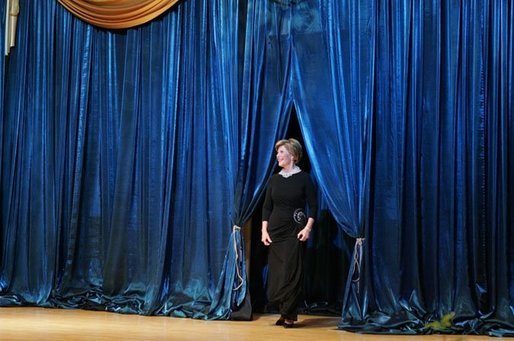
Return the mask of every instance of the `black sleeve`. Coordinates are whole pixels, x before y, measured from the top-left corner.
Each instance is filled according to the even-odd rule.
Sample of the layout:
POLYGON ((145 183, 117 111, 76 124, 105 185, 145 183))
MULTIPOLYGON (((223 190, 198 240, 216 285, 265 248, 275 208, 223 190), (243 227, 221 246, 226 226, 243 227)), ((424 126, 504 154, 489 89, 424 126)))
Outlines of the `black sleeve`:
POLYGON ((317 215, 318 205, 317 196, 317 192, 315 187, 309 175, 306 178, 306 198, 309 208, 309 217, 315 219, 316 219, 317 215))
POLYGON ((266 191, 265 198, 262 210, 262 221, 268 221, 273 207, 271 196, 271 180, 269 184, 266 191))

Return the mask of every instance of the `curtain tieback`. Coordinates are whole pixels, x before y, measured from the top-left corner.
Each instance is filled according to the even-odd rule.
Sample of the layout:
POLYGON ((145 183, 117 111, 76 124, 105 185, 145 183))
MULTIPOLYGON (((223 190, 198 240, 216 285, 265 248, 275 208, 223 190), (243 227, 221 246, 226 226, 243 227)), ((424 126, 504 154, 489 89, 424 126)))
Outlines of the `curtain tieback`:
POLYGON ((365 238, 357 238, 355 244, 353 256, 354 262, 354 274, 355 278, 352 280, 355 282, 359 282, 360 280, 361 266, 362 254, 363 252, 362 247, 365 240, 365 238))
POLYGON ((244 279, 242 275, 241 274, 242 270, 241 269, 242 265, 240 265, 240 256, 237 243, 236 231, 240 233, 241 227, 237 225, 233 225, 233 244, 235 256, 235 264, 237 276, 239 280, 239 284, 233 289, 233 291, 237 291, 238 290, 242 287, 244 283, 244 279))

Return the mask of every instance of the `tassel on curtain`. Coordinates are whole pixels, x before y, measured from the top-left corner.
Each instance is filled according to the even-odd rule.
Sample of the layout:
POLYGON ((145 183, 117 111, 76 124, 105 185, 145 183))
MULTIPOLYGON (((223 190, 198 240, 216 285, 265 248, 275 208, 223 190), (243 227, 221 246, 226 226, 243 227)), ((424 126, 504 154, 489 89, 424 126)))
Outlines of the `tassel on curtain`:
POLYGON ((137 26, 150 21, 165 12, 180 0, 84 0, 58 0, 63 6, 73 14, 83 20, 95 26, 110 29, 123 29, 137 26))
POLYGON ((15 47, 15 39, 16 33, 17 19, 19 12, 19 0, 7 0, 6 5, 6 18, 5 22, 6 26, 5 33, 5 56, 9 55, 11 47, 15 47))

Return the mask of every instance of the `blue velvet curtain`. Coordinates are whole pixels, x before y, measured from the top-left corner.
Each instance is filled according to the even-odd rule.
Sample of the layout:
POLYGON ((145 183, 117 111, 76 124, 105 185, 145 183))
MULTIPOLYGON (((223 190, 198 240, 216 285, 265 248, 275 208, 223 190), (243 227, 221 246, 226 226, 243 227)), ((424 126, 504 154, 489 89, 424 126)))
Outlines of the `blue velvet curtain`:
POLYGON ((356 241, 340 324, 341 329, 381 333, 472 333, 510 336, 514 329, 514 255, 508 245, 513 245, 514 135, 513 83, 514 9, 513 1, 405 1, 296 0, 215 1, 187 0, 154 22, 135 29, 112 32, 96 29, 73 18, 54 1, 20 1, 17 45, 2 63, 0 88, 1 102, 0 305, 31 305, 86 308, 122 312, 225 319, 240 309, 247 296, 246 269, 240 229, 251 215, 273 168, 273 142, 285 135, 294 105, 314 176, 328 206, 342 230, 356 241))
MULTIPOLYGON (((97 29, 74 18, 54 1, 21 1, 17 45, 12 51, 1 83, 5 82, 5 103, 2 107, 2 163, 0 304, 74 307, 143 314, 159 314, 200 318, 229 318, 233 292, 219 289, 233 223, 240 217, 235 212, 236 181, 240 164, 237 150, 239 122, 238 8, 238 1, 185 1, 155 22, 136 29, 112 32, 97 29)), ((238 292, 244 296, 245 286, 238 292)))
MULTIPOLYGON (((436 331, 452 333, 511 334, 513 326, 513 258, 508 246, 512 239, 513 141, 512 79, 513 3, 508 1, 460 2, 274 0, 265 2, 252 2, 248 12, 260 23, 253 42, 253 69, 266 79, 268 64, 289 76, 287 82, 277 79, 285 88, 273 95, 295 103, 314 174, 332 213, 344 231, 357 238, 351 270, 349 274, 340 329, 381 333, 428 333, 436 331), (259 57, 262 50, 266 51, 263 63, 259 57)), ((267 91, 262 89, 263 101, 271 101, 267 91)), ((284 105, 280 115, 288 115, 288 105, 284 105)))
POLYGON ((511 334, 514 326, 513 305, 513 255, 509 247, 513 241, 513 157, 514 147, 512 135, 514 109, 512 105, 513 79, 514 3, 510 1, 383 2, 377 7, 376 31, 375 115, 373 185, 371 218, 373 222, 367 234, 365 296, 361 299, 366 304, 359 313, 350 309, 343 317, 342 327, 349 329, 413 333, 433 330, 428 321, 454 316, 452 322, 442 328, 448 332, 478 333, 494 335, 511 334))

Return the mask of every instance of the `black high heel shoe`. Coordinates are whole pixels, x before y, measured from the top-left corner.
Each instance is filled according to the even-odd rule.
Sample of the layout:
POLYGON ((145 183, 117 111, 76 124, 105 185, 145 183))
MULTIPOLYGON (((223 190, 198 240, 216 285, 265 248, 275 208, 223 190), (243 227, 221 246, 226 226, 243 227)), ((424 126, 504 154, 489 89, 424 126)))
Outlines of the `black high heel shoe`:
POLYGON ((293 328, 295 326, 294 321, 288 320, 284 320, 283 323, 283 327, 286 328, 293 328))

